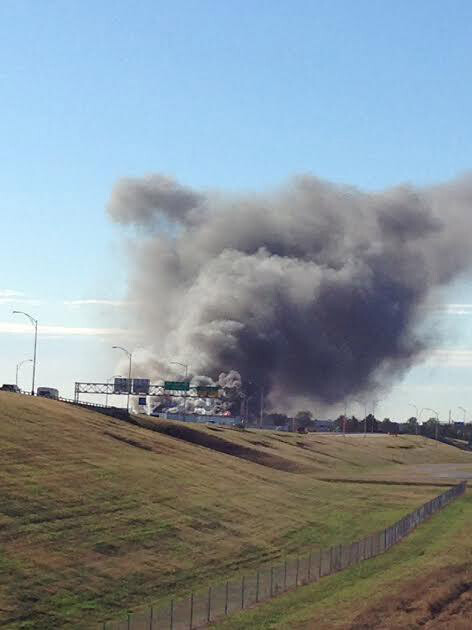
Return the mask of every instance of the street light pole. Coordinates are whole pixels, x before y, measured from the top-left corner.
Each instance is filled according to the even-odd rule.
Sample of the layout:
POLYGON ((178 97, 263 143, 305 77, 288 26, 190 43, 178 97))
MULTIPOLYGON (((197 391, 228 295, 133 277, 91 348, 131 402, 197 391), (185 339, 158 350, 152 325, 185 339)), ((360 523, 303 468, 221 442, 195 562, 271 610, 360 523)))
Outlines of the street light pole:
POLYGON ((17 363, 16 368, 16 378, 15 383, 18 388, 18 375, 19 369, 24 363, 28 362, 32 362, 32 359, 27 359, 17 363))
POLYGON ((119 349, 123 351, 128 355, 129 361, 128 382, 127 406, 127 412, 129 413, 130 402, 131 384, 131 375, 132 357, 132 353, 130 352, 126 349, 120 346, 113 346, 113 349, 119 349))
POLYGON ((169 363, 171 364, 175 364, 180 366, 184 368, 185 368, 185 380, 187 380, 188 369, 188 365, 186 364, 181 363, 179 362, 173 361, 169 363))
POLYGON ((30 321, 34 327, 35 332, 34 337, 34 344, 33 363, 32 384, 32 388, 31 395, 34 396, 35 392, 35 382, 36 362, 37 340, 37 333, 38 321, 26 312, 14 310, 12 314, 22 314, 26 316, 30 321))

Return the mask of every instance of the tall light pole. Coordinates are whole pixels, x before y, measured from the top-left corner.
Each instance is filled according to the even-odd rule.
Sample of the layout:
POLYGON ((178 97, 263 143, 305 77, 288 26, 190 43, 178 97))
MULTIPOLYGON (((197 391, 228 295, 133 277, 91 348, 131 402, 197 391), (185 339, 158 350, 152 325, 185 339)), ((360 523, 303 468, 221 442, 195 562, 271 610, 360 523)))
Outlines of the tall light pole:
POLYGON ((18 387, 18 375, 19 369, 24 363, 34 361, 31 359, 27 359, 17 363, 16 368, 16 378, 15 382, 17 387, 18 387))
POLYGON ((119 375, 117 375, 107 378, 107 388, 106 393, 105 406, 108 406, 108 386, 111 380, 117 378, 123 378, 119 375))
POLYGON ((37 320, 27 313, 22 311, 18 311, 14 310, 12 314, 22 314, 26 316, 30 321, 34 327, 34 345, 33 362, 32 385, 31 395, 34 396, 35 392, 35 383, 36 361, 37 339, 37 334, 38 320, 37 320))
POLYGON ((127 407, 127 412, 129 413, 130 400, 131 386, 131 375, 132 357, 132 353, 130 352, 126 349, 120 346, 113 346, 113 349, 119 349, 126 353, 128 355, 129 361, 128 383, 127 407))
POLYGON ((173 361, 169 363, 172 364, 178 365, 184 368, 185 368, 185 380, 187 380, 188 370, 188 366, 189 365, 185 364, 179 362, 173 361))

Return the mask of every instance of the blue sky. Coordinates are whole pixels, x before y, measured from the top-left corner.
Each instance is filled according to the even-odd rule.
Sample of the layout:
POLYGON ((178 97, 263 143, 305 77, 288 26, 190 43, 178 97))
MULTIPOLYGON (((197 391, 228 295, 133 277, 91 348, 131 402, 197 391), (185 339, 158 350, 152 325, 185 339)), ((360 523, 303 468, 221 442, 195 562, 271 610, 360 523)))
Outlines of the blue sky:
MULTIPOLYGON (((102 380, 120 370, 112 343, 135 343, 126 333, 126 260, 120 231, 108 221, 104 208, 116 178, 163 171, 192 186, 240 190, 263 190, 279 184, 295 174, 306 172, 374 190, 406 181, 421 185, 447 179, 470 169, 472 87, 470 80, 472 3, 464 1, 291 1, 174 1, 37 1, 4 0, 0 5, 0 206, 2 219, 0 299, 0 382, 13 382, 16 362, 30 356, 31 336, 10 313, 14 307, 33 313, 45 327, 39 345, 38 385, 55 385, 70 396, 74 380, 102 380), (100 305, 79 302, 99 299, 100 305)), ((472 367, 471 308, 450 309, 439 316, 437 353, 423 366, 414 369, 377 408, 380 415, 407 416, 409 403, 436 408, 444 418, 459 405, 472 409, 472 397, 468 385, 472 367)), ((472 304, 469 278, 462 278, 444 297, 451 304, 472 304)), ((31 372, 27 364, 21 368, 25 386, 31 372)))

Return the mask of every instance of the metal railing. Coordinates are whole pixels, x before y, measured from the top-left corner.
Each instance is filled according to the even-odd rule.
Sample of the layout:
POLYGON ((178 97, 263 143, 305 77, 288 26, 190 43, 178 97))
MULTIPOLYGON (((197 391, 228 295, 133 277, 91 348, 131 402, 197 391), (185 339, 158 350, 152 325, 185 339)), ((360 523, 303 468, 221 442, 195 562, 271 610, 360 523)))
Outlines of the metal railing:
POLYGON ((420 524, 465 492, 467 482, 463 481, 431 500, 407 515, 391 526, 355 542, 336 545, 326 550, 316 550, 302 556, 287 559, 281 563, 261 568, 257 572, 220 583, 192 593, 182 598, 174 598, 162 605, 156 605, 137 612, 131 612, 120 620, 105 622, 98 627, 104 630, 190 630, 203 627, 220 618, 243 610, 260 602, 266 601, 280 594, 303 585, 315 582, 324 577, 329 576, 383 553, 399 542, 420 524))

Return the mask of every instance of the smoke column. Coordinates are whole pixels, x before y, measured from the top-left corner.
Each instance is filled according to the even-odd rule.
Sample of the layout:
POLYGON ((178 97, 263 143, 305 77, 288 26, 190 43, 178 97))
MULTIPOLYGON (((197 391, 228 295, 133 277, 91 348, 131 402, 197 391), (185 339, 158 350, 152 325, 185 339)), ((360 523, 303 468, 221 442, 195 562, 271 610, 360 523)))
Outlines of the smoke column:
POLYGON ((149 344, 145 366, 150 376, 160 377, 171 359, 190 364, 192 372, 217 379, 220 372, 238 371, 243 380, 263 384, 271 393, 272 400, 289 408, 291 400, 301 396, 328 405, 385 387, 417 361, 429 342, 418 331, 431 290, 446 284, 471 265, 472 251, 468 244, 471 224, 472 180, 469 176, 441 185, 421 189, 405 186, 373 194, 307 176, 299 177, 272 194, 233 195, 193 190, 163 175, 119 180, 112 192, 107 211, 115 222, 136 227, 131 245, 130 300, 138 305, 135 314, 149 344))

